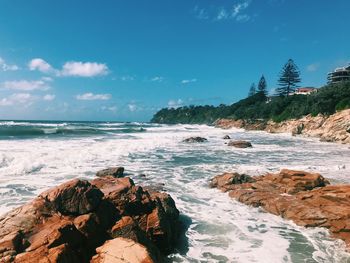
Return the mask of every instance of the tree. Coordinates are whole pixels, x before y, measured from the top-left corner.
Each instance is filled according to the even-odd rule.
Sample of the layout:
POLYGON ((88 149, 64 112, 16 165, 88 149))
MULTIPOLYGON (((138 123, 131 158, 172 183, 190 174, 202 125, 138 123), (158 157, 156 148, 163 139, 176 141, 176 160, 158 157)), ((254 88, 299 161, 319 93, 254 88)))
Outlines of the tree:
POLYGON ((263 96, 267 96, 267 85, 266 80, 264 76, 263 74, 259 81, 258 86, 258 93, 261 93, 265 95, 263 96))
POLYGON ((296 65, 292 59, 289 59, 287 63, 284 66, 280 74, 280 77, 278 81, 278 84, 280 87, 276 89, 278 95, 281 96, 288 96, 295 92, 296 87, 298 87, 298 83, 300 83, 301 82, 300 73, 297 66, 296 65))
POLYGON ((256 88, 255 83, 252 83, 249 90, 248 97, 252 96, 256 94, 256 88))

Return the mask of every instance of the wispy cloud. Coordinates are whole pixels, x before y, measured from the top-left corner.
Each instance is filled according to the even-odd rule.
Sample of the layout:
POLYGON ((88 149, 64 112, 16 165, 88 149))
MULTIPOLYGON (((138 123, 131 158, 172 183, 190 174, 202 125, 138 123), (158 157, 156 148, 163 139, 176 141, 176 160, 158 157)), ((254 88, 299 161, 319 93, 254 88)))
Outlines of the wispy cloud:
POLYGON ((158 76, 156 76, 152 78, 151 77, 150 81, 155 82, 160 82, 164 81, 164 77, 158 76))
POLYGON ((204 20, 209 19, 209 15, 207 11, 206 10, 206 9, 198 7, 200 6, 195 6, 193 10, 193 12, 196 18, 202 20, 204 20))
POLYGON ((46 74, 51 74, 57 76, 63 76, 86 77, 92 77, 105 75, 109 73, 109 70, 106 64, 102 63, 92 62, 70 61, 67 62, 63 65, 61 70, 56 69, 46 61, 41 58, 33 58, 28 64, 28 68, 33 71, 36 70, 46 74))
POLYGON ((0 102, 0 106, 11 106, 21 104, 27 104, 24 106, 29 106, 34 102, 35 98, 35 97, 28 93, 16 93, 1 99, 0 102))
POLYGON ((232 19, 238 22, 246 22, 250 20, 251 16, 246 13, 242 13, 250 6, 251 2, 251 0, 244 0, 234 4, 232 7, 228 8, 221 7, 215 19, 219 21, 222 20, 232 19))
POLYGON ((193 10, 194 14, 197 19, 209 19, 215 21, 232 20, 243 23, 251 20, 252 16, 246 12, 253 0, 236 0, 229 6, 214 7, 206 8, 202 8, 196 5, 193 10))
POLYGON ((43 100, 46 101, 53 101, 54 100, 56 96, 53 94, 47 94, 43 96, 43 100))
POLYGON ((170 100, 168 103, 168 107, 171 108, 178 108, 182 106, 183 106, 184 102, 182 99, 179 99, 175 100, 170 100))
POLYGON ((14 64, 10 65, 6 63, 4 59, 0 57, 0 70, 3 71, 15 71, 19 70, 19 67, 18 66, 14 64))
POLYGON ((136 78, 134 76, 126 75, 125 76, 121 76, 120 79, 123 81, 132 81, 136 78))
POLYGON ((77 100, 90 100, 88 101, 97 100, 108 100, 112 98, 111 94, 99 94, 89 93, 86 93, 82 94, 78 94, 76 97, 77 100))
POLYGON ((1 85, 6 89, 14 90, 29 91, 40 90, 44 91, 50 89, 50 86, 48 82, 44 79, 39 79, 41 80, 20 80, 10 81, 6 81, 1 85))
POLYGON ((185 79, 181 81, 181 84, 187 84, 197 82, 197 79, 195 78, 191 79, 185 79))
POLYGON ((314 72, 318 70, 320 66, 320 63, 314 63, 312 64, 311 64, 306 67, 307 71, 312 72, 314 72))
POLYGON ((102 106, 101 109, 103 111, 109 111, 115 113, 116 113, 118 109, 117 106, 113 105, 115 106, 102 106))
POLYGON ((138 108, 136 104, 134 103, 130 103, 129 105, 128 103, 128 108, 130 112, 133 112, 137 111, 138 108))

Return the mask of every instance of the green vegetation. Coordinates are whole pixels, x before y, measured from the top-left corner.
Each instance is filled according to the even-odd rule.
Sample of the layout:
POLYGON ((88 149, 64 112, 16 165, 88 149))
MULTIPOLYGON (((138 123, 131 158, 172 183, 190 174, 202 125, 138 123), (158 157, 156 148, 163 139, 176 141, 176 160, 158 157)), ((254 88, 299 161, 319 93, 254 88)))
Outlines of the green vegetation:
POLYGON ((317 92, 309 95, 297 95, 272 97, 270 101, 267 101, 265 96, 261 91, 249 97, 231 105, 220 105, 216 107, 212 106, 189 106, 181 107, 176 109, 172 108, 166 108, 161 110, 154 115, 152 122, 172 124, 179 123, 204 124, 210 124, 220 118, 245 119, 263 119, 267 120, 271 119, 278 122, 289 119, 301 117, 308 114, 315 116, 320 113, 328 115, 332 114, 336 111, 350 108, 350 82, 343 82, 341 83, 328 85, 322 88, 317 92))
POLYGON ((277 88, 277 94, 280 96, 288 96, 294 93, 297 86, 301 81, 300 74, 298 68, 292 59, 289 59, 287 63, 284 66, 280 74, 280 77, 278 81, 279 88, 277 88))

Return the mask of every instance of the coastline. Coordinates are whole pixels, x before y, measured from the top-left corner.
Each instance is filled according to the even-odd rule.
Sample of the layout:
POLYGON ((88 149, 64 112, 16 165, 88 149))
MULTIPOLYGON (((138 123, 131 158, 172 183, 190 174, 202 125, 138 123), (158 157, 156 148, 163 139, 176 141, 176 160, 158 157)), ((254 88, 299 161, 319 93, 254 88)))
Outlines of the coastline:
POLYGON ((334 142, 344 144, 350 144, 350 109, 346 109, 329 116, 325 116, 320 114, 314 117, 310 115, 305 116, 299 119, 294 119, 283 121, 278 123, 271 120, 267 121, 263 120, 244 120, 222 119, 217 120, 214 124, 216 127, 225 129, 236 128, 242 128, 246 130, 259 130, 271 133, 291 133, 293 136, 300 135, 308 137, 315 137, 320 139, 320 141, 329 142, 334 142))

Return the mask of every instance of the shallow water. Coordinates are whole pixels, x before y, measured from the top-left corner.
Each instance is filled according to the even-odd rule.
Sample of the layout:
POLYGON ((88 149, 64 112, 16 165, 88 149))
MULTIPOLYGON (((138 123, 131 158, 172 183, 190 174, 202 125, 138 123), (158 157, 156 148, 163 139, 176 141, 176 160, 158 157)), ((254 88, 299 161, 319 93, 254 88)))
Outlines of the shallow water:
POLYGON ((233 200, 217 190, 208 188, 208 179, 225 171, 237 171, 255 175, 270 171, 274 172, 284 168, 288 168, 319 172, 334 183, 350 182, 350 151, 349 146, 327 143, 320 143, 313 139, 298 138, 283 134, 275 135, 262 132, 248 132, 236 129, 224 130, 202 125, 175 125, 171 126, 134 123, 125 124, 118 123, 0 122, 0 214, 31 199, 45 189, 76 177, 93 178, 96 171, 109 166, 122 165, 135 182, 144 185, 155 185, 164 184, 164 190, 171 194, 182 214, 182 218, 188 225, 187 237, 188 247, 179 253, 170 256, 174 262, 350 262, 350 255, 344 252, 344 243, 331 239, 324 229, 306 229, 255 208, 248 207, 233 200), (250 149, 239 149, 227 147, 221 138, 228 133, 233 139, 242 139, 251 141, 254 147, 250 149), (205 136, 209 141, 201 144, 183 144, 181 140, 190 136, 205 136), (20 133, 15 134, 8 131, 20 129, 20 133), (51 128, 50 132, 37 132, 51 128), (138 175, 146 174, 145 178, 138 175))

